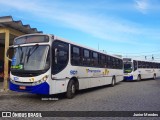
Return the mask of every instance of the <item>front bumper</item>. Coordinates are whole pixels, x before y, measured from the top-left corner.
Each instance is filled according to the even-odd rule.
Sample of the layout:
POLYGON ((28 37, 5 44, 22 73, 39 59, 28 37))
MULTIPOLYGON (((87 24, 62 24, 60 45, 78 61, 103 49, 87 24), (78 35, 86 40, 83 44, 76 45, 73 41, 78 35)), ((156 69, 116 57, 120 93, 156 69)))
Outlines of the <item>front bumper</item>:
POLYGON ((124 80, 128 81, 132 81, 133 80, 133 76, 124 76, 124 80))
POLYGON ((10 80, 9 85, 9 89, 13 91, 22 92, 26 92, 36 94, 49 95, 49 84, 46 82, 43 83, 35 86, 31 86, 19 85, 13 84, 10 80), (26 87, 25 88, 24 90, 23 88, 23 90, 19 88, 22 86, 26 87))

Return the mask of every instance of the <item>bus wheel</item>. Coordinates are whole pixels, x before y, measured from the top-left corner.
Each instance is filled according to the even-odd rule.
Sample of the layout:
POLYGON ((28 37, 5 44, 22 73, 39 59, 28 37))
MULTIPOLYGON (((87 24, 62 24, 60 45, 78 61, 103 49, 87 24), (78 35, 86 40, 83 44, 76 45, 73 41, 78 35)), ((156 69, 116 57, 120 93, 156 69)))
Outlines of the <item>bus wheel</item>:
POLYGON ((111 87, 114 87, 116 82, 116 81, 115 77, 112 78, 111 87))
POLYGON ((68 84, 67 89, 67 90, 66 94, 67 98, 72 99, 75 95, 76 90, 76 86, 74 80, 71 79, 68 84))
POLYGON ((153 77, 154 81, 156 78, 156 74, 154 74, 153 77))
POLYGON ((137 80, 137 81, 141 81, 141 75, 138 75, 137 80))

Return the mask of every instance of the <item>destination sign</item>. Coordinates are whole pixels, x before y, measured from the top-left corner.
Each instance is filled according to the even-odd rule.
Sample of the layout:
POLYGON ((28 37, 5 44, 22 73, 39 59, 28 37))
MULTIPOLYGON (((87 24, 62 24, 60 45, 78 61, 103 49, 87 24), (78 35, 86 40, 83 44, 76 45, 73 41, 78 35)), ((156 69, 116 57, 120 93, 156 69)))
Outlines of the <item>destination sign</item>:
POLYGON ((45 42, 49 42, 49 37, 45 35, 29 35, 31 36, 26 36, 18 38, 14 40, 14 45, 17 45, 31 43, 38 43, 45 42))
POLYGON ((131 62, 131 58, 123 58, 123 62, 131 62))

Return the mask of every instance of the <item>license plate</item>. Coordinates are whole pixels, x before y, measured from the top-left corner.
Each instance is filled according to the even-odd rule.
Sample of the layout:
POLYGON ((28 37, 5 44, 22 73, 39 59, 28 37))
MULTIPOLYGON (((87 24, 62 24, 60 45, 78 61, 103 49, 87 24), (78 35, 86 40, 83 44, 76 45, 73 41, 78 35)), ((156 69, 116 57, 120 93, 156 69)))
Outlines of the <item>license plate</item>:
POLYGON ((26 86, 19 86, 19 89, 24 90, 26 89, 26 86))

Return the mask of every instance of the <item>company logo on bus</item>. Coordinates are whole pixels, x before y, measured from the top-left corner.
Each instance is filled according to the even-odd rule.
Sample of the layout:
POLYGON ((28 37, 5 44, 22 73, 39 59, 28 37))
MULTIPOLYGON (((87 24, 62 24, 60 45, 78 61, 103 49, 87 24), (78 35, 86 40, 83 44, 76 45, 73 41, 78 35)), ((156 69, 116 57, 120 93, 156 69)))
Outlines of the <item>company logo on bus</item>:
POLYGON ((79 72, 76 70, 71 70, 70 73, 71 75, 75 75, 79 72))
POLYGON ((100 73, 102 71, 100 70, 94 70, 86 69, 86 72, 89 73, 100 73))

